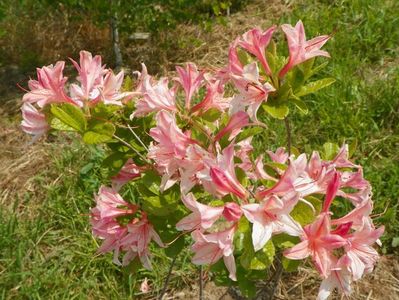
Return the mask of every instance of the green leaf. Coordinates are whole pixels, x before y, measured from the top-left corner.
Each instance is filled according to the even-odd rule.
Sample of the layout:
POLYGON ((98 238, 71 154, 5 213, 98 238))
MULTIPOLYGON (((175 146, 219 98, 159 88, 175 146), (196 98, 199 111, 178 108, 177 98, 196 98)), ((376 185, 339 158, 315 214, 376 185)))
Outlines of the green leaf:
POLYGON ((261 107, 263 107, 265 111, 269 113, 273 118, 282 119, 283 119, 288 115, 289 111, 289 110, 288 106, 284 105, 279 105, 273 106, 267 103, 266 103, 261 107))
POLYGON ((298 66, 298 67, 302 72, 305 80, 309 78, 310 77, 312 73, 312 69, 314 64, 315 58, 311 58, 298 66))
POLYGON ((86 118, 81 109, 76 106, 66 103, 61 104, 52 104, 50 110, 54 117, 58 118, 61 122, 72 128, 77 131, 83 133, 86 129, 87 123, 86 118))
MULTIPOLYGON (((274 259, 275 253, 275 248, 273 243, 272 240, 269 240, 264 247, 260 250, 256 252, 255 257, 264 265, 263 269, 264 269, 272 264, 274 259)), ((251 269, 255 269, 252 266, 252 261, 251 264, 251 269)))
POLYGON ((291 215, 295 221, 296 221, 302 225, 306 225, 314 221, 316 215, 320 209, 321 207, 321 200, 315 197, 306 197, 306 200, 311 204, 312 204, 315 209, 315 211, 307 204, 300 202, 295 206, 291 213, 291 215))
POLYGON ((254 136, 264 131, 264 129, 260 127, 256 126, 248 128, 247 128, 242 131, 237 137, 235 141, 237 143, 249 137, 254 136))
POLYGON ((392 247, 394 248, 399 247, 399 237, 396 237, 392 239, 392 247))
POLYGON ((101 119, 108 120, 113 116, 114 116, 116 111, 121 110, 121 107, 116 105, 107 105, 101 102, 100 101, 91 111, 91 117, 94 119, 101 119))
MULTIPOLYGON (((249 267, 250 270, 264 270, 270 265, 266 264, 258 258, 258 255, 257 255, 251 259, 249 267)), ((258 253, 259 252, 255 253, 258 254, 258 253)))
POLYGON ((59 119, 55 117, 54 116, 51 120, 50 125, 52 128, 61 131, 75 131, 75 129, 69 126, 64 123, 59 119))
POLYGON ((142 182, 148 190, 150 190, 153 194, 158 195, 160 194, 160 179, 158 174, 154 171, 150 170, 149 172, 148 170, 142 178, 142 182))
POLYGON ((349 146, 348 149, 349 154, 348 152, 348 154, 349 158, 353 156, 356 150, 358 145, 358 141, 356 137, 349 146))
POLYGON ((118 152, 114 152, 108 156, 103 160, 102 165, 104 167, 108 169, 109 171, 109 175, 110 177, 116 175, 120 170, 126 162, 127 158, 125 153, 118 152))
POLYGON ((112 139, 113 135, 115 132, 115 127, 114 125, 110 123, 106 123, 99 121, 95 120, 91 120, 88 127, 88 130, 84 133, 83 137, 83 141, 88 144, 94 144, 103 143, 108 141, 112 139))
POLYGON ((337 144, 329 142, 328 142, 323 145, 323 159, 328 160, 332 160, 338 153, 340 149, 340 148, 337 144))
POLYGON ((244 296, 248 298, 253 298, 256 294, 257 289, 254 281, 248 279, 248 276, 246 276, 245 272, 239 272, 239 269, 237 272, 237 280, 240 291, 242 294, 244 296))
POLYGON ((284 164, 273 162, 268 162, 264 164, 266 165, 264 166, 267 166, 273 168, 279 169, 284 171, 289 167, 285 164, 284 164))
POLYGON ((134 88, 134 86, 133 81, 131 76, 125 76, 123 81, 122 88, 121 87, 122 92, 129 92, 133 90, 134 88))
POLYGON ((305 102, 303 101, 298 97, 293 97, 289 99, 291 99, 291 100, 295 105, 303 114, 307 114, 308 112, 308 108, 305 102))
POLYGON ((159 188, 160 182, 151 182, 153 183, 145 182, 149 179, 144 176, 141 181, 137 184, 139 191, 141 195, 141 200, 144 211, 155 216, 168 216, 180 210, 182 206, 180 205, 181 203, 180 199, 181 197, 179 188, 176 185, 161 193, 159 188))
POLYGON ((299 68, 294 68, 294 70, 293 71, 289 73, 288 77, 289 79, 290 85, 292 88, 292 89, 296 91, 299 88, 305 83, 305 77, 303 71, 299 68))
POLYGON ((172 258, 179 254, 183 249, 185 245, 185 241, 184 236, 181 236, 176 240, 169 246, 165 249, 165 252, 167 256, 172 258))
POLYGON ((251 265, 251 262, 255 255, 255 252, 253 247, 250 228, 248 226, 248 230, 245 231, 242 240, 243 247, 242 245, 243 252, 241 256, 240 257, 240 262, 243 268, 246 269, 250 269, 251 265))
POLYGON ((288 272, 292 272, 297 271, 298 268, 301 262, 301 260, 290 260, 285 257, 282 258, 282 263, 284 270, 286 270, 288 272))
POLYGON ((335 79, 331 78, 325 78, 323 79, 308 83, 307 85, 301 87, 299 91, 295 95, 299 97, 313 93, 330 85, 335 82, 335 79))
POLYGON ((215 108, 212 108, 208 110, 203 114, 202 113, 201 118, 205 120, 206 121, 210 122, 214 122, 220 118, 221 112, 215 108))
POLYGON ((224 264, 223 259, 220 259, 219 261, 209 267, 211 271, 213 276, 212 277, 214 283, 218 286, 231 286, 235 284, 235 282, 228 278, 229 274, 229 273, 224 264))
POLYGON ((94 164, 90 162, 90 163, 87 164, 81 168, 79 172, 81 176, 82 175, 86 175, 87 174, 93 169, 94 165, 94 164))
POLYGON ((311 77, 322 69, 326 66, 327 66, 329 62, 327 61, 323 63, 322 63, 311 70, 311 72, 310 72, 305 76, 305 80, 309 79, 311 77))
POLYGON ((239 48, 238 47, 237 52, 238 58, 239 60, 244 66, 252 62, 253 60, 251 56, 245 51, 239 48))
MULTIPOLYGON (((272 73, 276 73, 276 55, 275 55, 273 50, 271 51, 266 51, 266 58, 269 65, 270 70, 271 68, 272 73)), ((275 48, 275 44, 274 41, 272 41, 274 45, 275 48)))
POLYGON ((278 248, 281 249, 285 249, 290 248, 294 246, 300 241, 298 237, 287 235, 289 234, 281 233, 283 234, 278 234, 272 237, 273 244, 278 248))
POLYGON ((240 232, 244 233, 248 231, 250 231, 250 224, 247 218, 243 217, 241 217, 238 223, 238 232, 240 232))
POLYGON ((267 104, 268 104, 271 106, 281 105, 283 101, 284 102, 287 102, 288 99, 292 93, 292 88, 289 81, 287 81, 278 89, 277 93, 279 93, 273 98, 269 100, 267 104))

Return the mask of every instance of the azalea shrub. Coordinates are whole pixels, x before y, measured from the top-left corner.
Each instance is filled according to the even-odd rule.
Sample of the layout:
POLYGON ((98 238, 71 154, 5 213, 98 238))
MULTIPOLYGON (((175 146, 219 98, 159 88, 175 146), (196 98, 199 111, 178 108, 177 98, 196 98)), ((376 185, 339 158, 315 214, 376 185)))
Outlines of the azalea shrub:
POLYGON ((113 253, 113 262, 118 265, 151 268, 152 248, 161 247, 169 257, 176 257, 185 247, 191 247, 193 264, 206 266, 205 271, 217 284, 238 286, 247 297, 256 295, 255 282, 268 278, 278 263, 287 271, 295 270, 301 262, 309 259, 322 278, 318 299, 326 299, 334 289, 349 295, 352 283, 372 271, 379 255, 373 247, 383 233, 384 227, 375 228, 371 214, 373 206, 370 183, 364 178, 362 167, 349 159, 349 146, 335 147, 329 142, 322 152, 301 153, 291 145, 288 114, 295 108, 302 114, 309 113, 305 97, 335 82, 332 78, 312 79, 328 62, 315 63, 316 57, 329 58, 329 53, 321 49, 331 36, 325 35, 306 40, 303 23, 299 21, 294 27, 287 24, 281 26, 288 44, 289 58, 277 53, 277 41, 272 37, 278 27, 274 26, 264 31, 255 27, 233 41, 228 50, 228 64, 220 69, 202 70, 192 63, 176 67, 176 78, 155 78, 148 74, 145 64, 133 77, 125 77, 123 71, 116 74, 104 66, 101 57, 81 50, 79 62, 71 60, 78 74, 75 81, 69 84, 63 74, 64 61, 37 69, 37 80, 29 80, 29 89, 23 97, 22 116, 22 129, 36 140, 47 133, 67 131, 80 135, 84 144, 102 144, 107 155, 102 164, 107 177, 95 196, 90 215, 93 235, 102 241, 98 253, 113 253), (286 124, 288 143, 272 151, 268 146, 253 142, 257 136, 268 129, 267 118, 279 119, 286 124))

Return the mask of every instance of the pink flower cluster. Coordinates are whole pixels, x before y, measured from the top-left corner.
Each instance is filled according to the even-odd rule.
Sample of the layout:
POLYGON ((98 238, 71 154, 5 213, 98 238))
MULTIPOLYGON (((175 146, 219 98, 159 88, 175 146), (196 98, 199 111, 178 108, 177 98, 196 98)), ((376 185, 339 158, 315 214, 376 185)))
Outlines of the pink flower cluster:
POLYGON ((163 244, 159 236, 155 231, 149 221, 145 212, 139 211, 139 207, 125 201, 114 189, 102 186, 99 191, 98 195, 95 196, 96 206, 91 211, 91 220, 93 235, 104 240, 98 251, 99 253, 114 252, 114 263, 124 266, 137 257, 147 269, 151 269, 150 253, 148 247, 152 239, 162 248, 163 244), (119 259, 121 251, 125 252, 121 263, 119 259), (126 224, 122 221, 127 220, 126 224))
MULTIPOLYGON (((82 50, 79 64, 72 61, 79 73, 78 84, 71 84, 69 97, 64 91, 66 79, 62 74, 64 62, 38 69, 38 80, 29 81, 30 92, 23 97, 23 129, 30 134, 39 135, 48 130, 45 114, 38 110, 51 103, 61 102, 90 107, 101 101, 107 104, 123 105, 125 100, 134 101, 135 108, 130 120, 154 114, 156 124, 148 133, 152 140, 144 156, 150 162, 148 168, 155 169, 161 178, 161 193, 179 184, 182 203, 190 213, 176 224, 176 229, 190 234, 194 242, 191 249, 194 253, 192 263, 200 265, 212 265, 222 258, 232 280, 237 280, 233 241, 242 217, 252 224, 252 244, 255 252, 263 249, 273 236, 283 233, 300 238, 300 243, 282 253, 289 259, 300 260, 310 257, 323 279, 318 299, 326 299, 335 287, 349 295, 351 282, 358 280, 366 273, 371 272, 378 258, 378 254, 371 245, 378 243, 385 227, 375 228, 370 215, 372 210, 371 185, 364 179, 362 168, 348 160, 348 146, 344 145, 333 160, 322 160, 319 153, 314 151, 309 158, 304 154, 293 156, 280 147, 275 152, 267 151, 268 169, 263 155, 254 158, 252 137, 237 140, 238 135, 248 126, 265 126, 257 120, 257 111, 279 88, 294 67, 316 56, 329 56, 328 52, 320 50, 330 36, 321 36, 307 41, 301 20, 295 27, 287 24, 281 26, 288 40, 289 58, 280 70, 268 62, 266 50, 277 27, 273 26, 265 31, 255 28, 235 40, 230 47, 228 64, 214 73, 199 69, 192 63, 176 67, 177 76, 171 80, 164 78, 156 79, 148 74, 146 67, 143 63, 135 92, 120 92, 124 73, 115 74, 101 65, 101 58, 82 50), (292 213, 299 202, 309 206, 313 213, 310 223, 303 226, 297 222, 292 213), (333 215, 334 206, 345 201, 351 205, 352 211, 342 216, 333 215), (239 58, 239 51, 245 51, 254 60, 245 65, 239 58), (206 121, 207 112, 219 113, 217 121, 206 121), (224 88, 229 85, 237 92, 227 98, 224 88), (318 210, 311 198, 320 201, 322 208, 318 210), (216 206, 209 202, 209 198, 220 200, 216 206), (198 188, 202 189, 207 193, 195 194, 198 188)), ((126 183, 134 179, 140 179, 146 168, 129 159, 117 175, 112 178, 112 188, 102 186, 95 198, 96 206, 90 211, 94 235, 104 240, 98 252, 114 252, 114 262, 125 265, 138 256, 145 268, 151 268, 149 245, 152 240, 162 247, 163 243, 141 208, 123 200, 117 191, 126 183), (118 259, 123 252, 122 262, 118 259)))
POLYGON ((131 98, 134 94, 133 92, 120 92, 124 77, 124 72, 122 71, 115 75, 112 70, 106 68, 102 63, 101 56, 97 55, 93 58, 91 53, 84 51, 80 51, 80 64, 71 59, 72 62, 78 72, 77 83, 70 84, 68 95, 66 88, 68 78, 63 75, 65 65, 65 61, 58 61, 55 66, 51 65, 42 67, 37 69, 37 80, 30 79, 28 83, 30 90, 23 97, 22 116, 23 114, 22 128, 25 132, 32 135, 37 139, 48 131, 50 127, 46 120, 46 117, 43 111, 46 106, 53 103, 68 103, 78 107, 82 107, 86 105, 93 106, 100 102, 107 104, 122 105, 122 100, 131 98))

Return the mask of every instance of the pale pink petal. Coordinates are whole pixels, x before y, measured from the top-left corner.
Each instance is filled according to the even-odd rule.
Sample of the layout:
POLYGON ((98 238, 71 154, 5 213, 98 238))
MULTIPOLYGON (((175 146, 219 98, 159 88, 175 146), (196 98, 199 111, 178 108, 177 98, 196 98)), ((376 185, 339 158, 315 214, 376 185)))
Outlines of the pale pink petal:
POLYGON ((307 240, 303 241, 291 248, 284 251, 284 256, 290 259, 295 260, 301 260, 307 258, 310 254, 309 245, 307 240))
POLYGON ((224 262, 226 267, 229 272, 229 278, 234 281, 237 281, 236 274, 236 266, 235 262, 234 255, 230 255, 228 256, 224 256, 224 262))

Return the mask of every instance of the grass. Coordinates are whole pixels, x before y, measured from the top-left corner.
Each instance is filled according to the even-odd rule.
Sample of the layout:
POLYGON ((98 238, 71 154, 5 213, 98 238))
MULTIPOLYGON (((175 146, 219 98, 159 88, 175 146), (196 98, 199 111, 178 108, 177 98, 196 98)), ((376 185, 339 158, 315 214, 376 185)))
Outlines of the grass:
MULTIPOLYGON (((98 299, 123 299, 136 297, 139 283, 131 269, 122 269, 113 264, 111 255, 99 256, 95 255, 99 243, 91 236, 88 212, 93 203, 92 195, 98 190, 101 179, 100 169, 101 149, 95 148, 82 148, 76 141, 65 151, 60 152, 55 145, 48 150, 53 157, 53 161, 48 167, 56 174, 64 174, 56 180, 50 183, 48 171, 34 177, 35 185, 43 188, 45 196, 38 205, 34 195, 28 192, 11 207, 0 209, 0 247, 2 254, 0 262, 0 298, 9 299, 21 298, 44 299, 79 299, 83 298, 98 299), (19 208, 23 201, 23 211, 19 208), (31 212, 26 210, 33 207, 31 212), (28 215, 33 213, 34 217, 28 215)), ((154 274, 159 275, 155 279, 153 273, 142 270, 140 278, 147 276, 158 285, 162 284, 162 275, 166 273, 169 266, 168 259, 161 253, 155 253, 154 274)), ((187 267, 180 266, 182 264, 188 266, 186 256, 182 255, 179 266, 180 272, 187 273, 187 267)), ((184 277, 173 279, 172 283, 180 285, 184 277)))
MULTIPOLYGON (((399 196, 399 72, 398 64, 399 17, 399 2, 392 1, 353 0, 349 1, 306 1, 293 2, 290 13, 284 13, 279 23, 286 22, 293 24, 299 19, 303 20, 309 37, 322 33, 337 32, 326 48, 333 56, 324 73, 337 79, 337 83, 314 96, 305 99, 311 110, 307 116, 295 112, 291 117, 295 146, 308 153, 313 149, 319 149, 328 141, 339 143, 357 140, 358 146, 354 158, 364 166, 365 177, 372 182, 376 213, 384 213, 376 222, 386 225, 383 252, 398 252, 397 248, 390 247, 392 238, 399 237, 399 222, 396 214, 399 196)), ((78 142, 65 142, 60 135, 54 144, 46 146, 47 157, 51 158, 45 168, 41 167, 32 175, 30 189, 8 194, 5 187, 1 193, 5 197, 0 203, 0 299, 122 299, 140 297, 137 289, 143 277, 148 277, 155 291, 160 289, 170 262, 166 257, 159 253, 155 252, 154 272, 140 270, 140 275, 135 277, 131 270, 122 269, 112 264, 110 255, 96 256, 97 243, 91 236, 87 213, 93 204, 92 194, 98 190, 102 176, 99 164, 102 154, 101 148, 82 148, 78 142)), ((180 258, 173 274, 171 286, 183 288, 192 282, 194 268, 188 263, 189 257, 185 252, 180 258)), ((267 148, 275 148, 285 144, 284 124, 272 121, 261 140, 267 148)))

